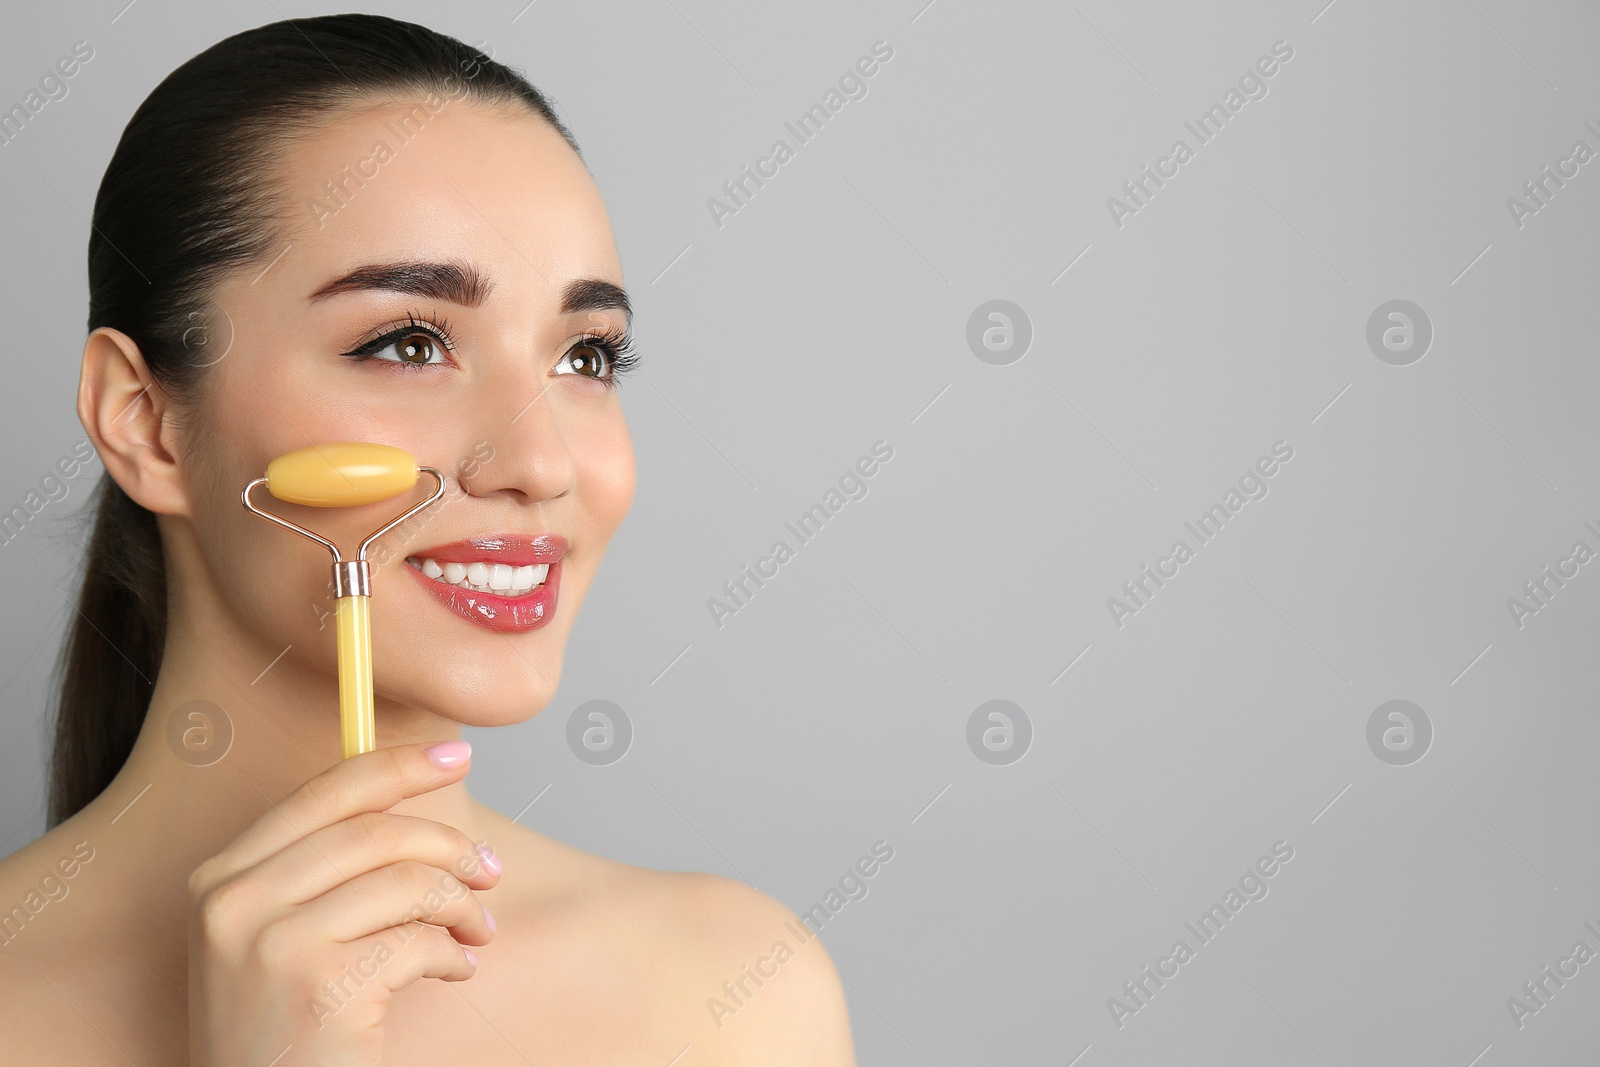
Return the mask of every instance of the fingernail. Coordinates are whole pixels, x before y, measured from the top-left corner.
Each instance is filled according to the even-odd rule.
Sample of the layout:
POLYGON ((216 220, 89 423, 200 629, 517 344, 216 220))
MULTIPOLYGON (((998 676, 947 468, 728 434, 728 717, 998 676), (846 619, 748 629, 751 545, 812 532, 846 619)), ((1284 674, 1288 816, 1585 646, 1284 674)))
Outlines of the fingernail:
POLYGON ((497 925, 492 914, 487 907, 484 907, 484 913, 487 924, 491 933, 497 931, 497 925))
POLYGON ((482 845, 477 845, 477 850, 483 865, 492 875, 499 876, 503 870, 502 864, 492 850, 482 845))
POLYGON ((477 956, 468 948, 463 947, 464 953, 470 965, 477 967, 477 956))
POLYGON ((433 745, 424 750, 425 754, 432 763, 441 768, 453 767, 469 759, 471 754, 471 744, 462 738, 433 745))

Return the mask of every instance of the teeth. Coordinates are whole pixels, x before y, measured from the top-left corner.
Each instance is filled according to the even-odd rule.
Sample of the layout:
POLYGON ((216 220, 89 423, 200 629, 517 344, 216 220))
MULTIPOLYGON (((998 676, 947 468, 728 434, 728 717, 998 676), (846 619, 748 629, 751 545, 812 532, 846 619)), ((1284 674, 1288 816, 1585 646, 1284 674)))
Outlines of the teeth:
POLYGON ((442 564, 434 559, 409 557, 406 562, 429 578, 475 592, 490 592, 513 597, 522 595, 545 582, 550 564, 530 565, 515 567, 499 563, 475 562, 468 564, 452 562, 442 564))

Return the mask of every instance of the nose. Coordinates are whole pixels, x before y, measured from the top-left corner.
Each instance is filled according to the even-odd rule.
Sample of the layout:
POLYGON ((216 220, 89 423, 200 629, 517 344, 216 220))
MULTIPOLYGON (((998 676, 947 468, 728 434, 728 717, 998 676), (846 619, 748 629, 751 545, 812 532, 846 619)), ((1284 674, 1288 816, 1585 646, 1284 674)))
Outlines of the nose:
POLYGON ((473 460, 458 466, 458 476, 464 491, 477 498, 512 497, 519 503, 540 502, 567 495, 575 484, 576 464, 563 429, 558 390, 548 380, 530 380, 525 387, 508 388, 502 383, 494 396, 485 395, 479 409, 489 415, 480 424, 479 441, 473 448, 473 460))

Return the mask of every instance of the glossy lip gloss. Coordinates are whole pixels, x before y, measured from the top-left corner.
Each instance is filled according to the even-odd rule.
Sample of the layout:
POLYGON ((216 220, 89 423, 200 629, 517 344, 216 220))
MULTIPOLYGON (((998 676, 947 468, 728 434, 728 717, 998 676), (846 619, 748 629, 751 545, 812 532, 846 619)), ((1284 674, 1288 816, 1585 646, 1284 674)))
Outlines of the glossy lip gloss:
POLYGON ((528 632, 547 624, 553 616, 557 601, 563 559, 569 543, 558 534, 544 534, 534 537, 510 534, 493 534, 476 536, 411 553, 407 559, 432 559, 441 564, 452 563, 469 564, 477 562, 514 566, 550 564, 544 582, 520 596, 464 589, 427 576, 408 562, 405 567, 435 599, 462 617, 491 631, 502 633, 528 632))

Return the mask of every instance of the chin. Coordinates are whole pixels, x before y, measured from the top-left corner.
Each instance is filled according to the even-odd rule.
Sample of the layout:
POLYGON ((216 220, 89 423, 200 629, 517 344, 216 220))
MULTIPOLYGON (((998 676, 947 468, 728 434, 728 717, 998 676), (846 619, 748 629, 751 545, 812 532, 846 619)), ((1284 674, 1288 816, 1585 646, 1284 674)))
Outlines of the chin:
POLYGON ((547 706, 552 694, 541 691, 535 694, 502 694, 493 701, 457 701, 436 711, 440 716, 465 726, 482 727, 495 727, 515 725, 531 719, 547 706))
POLYGON ((560 640, 521 641, 490 635, 476 640, 418 644, 405 649, 391 648, 387 656, 374 655, 375 692, 380 702, 419 709, 463 725, 487 727, 511 725, 531 719, 548 705, 559 685, 562 669, 560 640))
POLYGON ((445 588, 407 565, 400 565, 374 601, 374 677, 378 687, 390 678, 395 702, 422 708, 467 725, 504 725, 528 720, 550 701, 559 683, 564 651, 589 575, 576 573, 565 583, 553 572, 548 587, 508 600, 491 593, 445 588))

